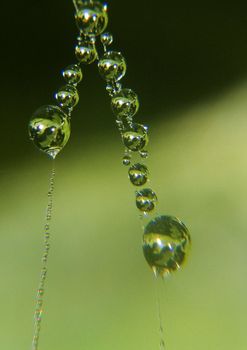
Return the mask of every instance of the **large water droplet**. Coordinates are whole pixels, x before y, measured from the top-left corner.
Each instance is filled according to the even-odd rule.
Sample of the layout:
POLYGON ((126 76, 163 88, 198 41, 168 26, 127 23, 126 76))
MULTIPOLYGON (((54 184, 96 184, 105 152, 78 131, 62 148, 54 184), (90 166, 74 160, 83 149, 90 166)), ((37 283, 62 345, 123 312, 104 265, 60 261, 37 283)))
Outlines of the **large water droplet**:
POLYGON ((29 132, 30 138, 38 148, 42 151, 46 153, 54 159, 56 156, 66 144, 70 136, 70 123, 66 115, 59 107, 51 105, 47 105, 39 108, 33 115, 29 123, 29 132))
POLYGON ((169 273, 178 270, 184 262, 186 256, 191 243, 189 231, 181 221, 175 217, 171 216, 158 216, 147 224, 144 230, 143 241, 143 250, 146 260, 153 270, 156 276, 164 276, 169 273))

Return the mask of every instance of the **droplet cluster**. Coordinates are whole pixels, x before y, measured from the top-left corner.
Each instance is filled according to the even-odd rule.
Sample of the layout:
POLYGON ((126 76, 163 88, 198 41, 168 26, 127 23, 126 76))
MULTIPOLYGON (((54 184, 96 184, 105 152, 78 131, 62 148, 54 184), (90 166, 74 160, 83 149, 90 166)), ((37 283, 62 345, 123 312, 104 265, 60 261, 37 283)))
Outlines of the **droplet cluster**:
POLYGON ((111 106, 113 113, 116 118, 116 123, 120 133, 125 150, 122 161, 123 165, 128 166, 128 176, 130 181, 137 189, 135 192, 136 202, 136 206, 142 218, 148 217, 152 214, 153 219, 149 221, 144 230, 143 243, 143 247, 144 255, 147 261, 152 268, 156 276, 163 276, 167 273, 177 270, 183 263, 190 241, 190 237, 187 228, 177 219, 172 216, 155 215, 155 211, 158 203, 158 199, 156 193, 149 185, 149 170, 145 162, 148 157, 147 147, 149 139, 147 126, 139 123, 136 119, 136 115, 139 109, 139 102, 138 95, 130 88, 123 87, 121 82, 125 75, 127 70, 126 60, 121 52, 114 50, 110 47, 113 41, 113 36, 108 32, 102 32, 100 37, 103 48, 103 54, 99 57, 98 66, 99 73, 106 83, 106 88, 111 100, 111 106), (136 161, 137 157, 141 158, 136 161))
MULTIPOLYGON (((96 47, 96 39, 100 36, 105 46, 109 45, 112 40, 111 36, 103 33, 107 26, 108 21, 107 6, 99 1, 90 1, 73 0, 76 8, 75 18, 76 24, 79 30, 79 34, 77 38, 77 43, 75 46, 75 56, 78 62, 70 65, 62 71, 62 76, 65 80, 65 84, 57 90, 54 96, 57 104, 46 105, 41 107, 33 114, 29 124, 29 132, 30 138, 39 149, 47 154, 54 159, 66 144, 70 136, 71 122, 71 115, 75 107, 79 101, 79 96, 77 88, 78 84, 82 81, 83 75, 81 65, 84 64, 89 65, 98 59, 98 53, 96 47)), ((119 73, 125 67, 119 67, 119 73)), ((115 74, 109 70, 109 75, 115 74)))

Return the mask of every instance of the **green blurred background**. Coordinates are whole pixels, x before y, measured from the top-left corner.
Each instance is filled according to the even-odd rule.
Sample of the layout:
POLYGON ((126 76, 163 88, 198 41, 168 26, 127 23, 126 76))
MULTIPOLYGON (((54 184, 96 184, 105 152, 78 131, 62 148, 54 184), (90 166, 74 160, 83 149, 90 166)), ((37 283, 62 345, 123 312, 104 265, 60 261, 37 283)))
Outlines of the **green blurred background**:
MULTIPOLYGON (((109 1, 110 29, 115 36, 114 48, 122 51, 128 63, 128 70, 123 82, 126 87, 132 88, 140 95, 141 109, 135 120, 150 125, 150 155, 151 185, 159 197, 159 212, 176 215, 185 221, 191 232, 193 247, 186 266, 160 286, 167 350, 233 350, 246 350, 247 279, 246 274, 247 265, 246 246, 247 161, 245 156, 247 121, 247 7, 245 2, 195 2, 138 1, 109 1)), ((52 227, 52 246, 46 298, 46 313, 42 329, 41 350, 95 349, 108 350, 159 349, 159 340, 154 278, 142 255, 141 242, 142 233, 134 200, 134 188, 129 184, 125 168, 120 165, 123 149, 103 83, 94 65, 84 69, 84 79, 80 87, 80 104, 72 115, 72 138, 56 161, 55 205, 52 227)), ((64 83, 59 72, 67 65, 74 62, 73 49, 77 32, 74 22, 72 1, 35 2, 29 0, 24 2, 14 1, 2 5, 1 38, 2 118, 1 153, 0 254, 1 258, 0 319, 0 349, 17 350, 30 348, 35 292, 38 281, 42 243, 42 230, 47 199, 46 195, 51 162, 28 141, 27 124, 33 111, 42 104, 52 103, 52 94, 64 83)))

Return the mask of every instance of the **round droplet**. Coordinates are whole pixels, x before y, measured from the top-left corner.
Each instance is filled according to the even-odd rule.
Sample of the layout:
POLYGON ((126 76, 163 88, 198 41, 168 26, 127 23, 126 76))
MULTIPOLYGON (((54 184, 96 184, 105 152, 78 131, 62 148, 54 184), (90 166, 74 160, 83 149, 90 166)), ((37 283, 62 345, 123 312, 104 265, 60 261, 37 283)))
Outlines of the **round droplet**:
POLYGON ((111 33, 107 32, 106 32, 102 34, 101 34, 100 38, 101 42, 105 47, 111 45, 113 41, 113 37, 111 33))
POLYGON ((191 242, 189 231, 181 221, 175 217, 171 216, 158 216, 147 224, 144 230, 143 241, 143 250, 146 260, 153 270, 156 276, 164 276, 169 273, 178 270, 183 263, 188 252, 191 242))
POLYGON ((157 197, 155 193, 152 189, 147 188, 136 192, 136 205, 139 210, 145 213, 151 212, 156 207, 157 201, 157 197))
POLYGON ((92 43, 86 43, 78 45, 77 45, 75 49, 75 53, 76 57, 80 63, 89 64, 93 63, 98 57, 97 51, 95 45, 92 43))
POLYGON ((70 136, 70 124, 66 115, 59 107, 51 105, 47 105, 39 108, 33 115, 30 121, 29 126, 29 132, 30 138, 39 149, 49 155, 53 158, 60 152, 67 142, 70 136))
POLYGON ((82 3, 82 4, 76 14, 75 17, 78 28, 84 35, 100 35, 104 31, 107 26, 108 22, 107 7, 103 4, 97 1, 86 1, 82 3))
POLYGON ((149 173, 148 169, 145 165, 138 163, 137 163, 130 167, 128 172, 129 178, 132 184, 136 186, 142 186, 147 182, 148 178, 148 173, 149 173))
POLYGON ((109 81, 118 81, 125 75, 126 71, 126 63, 124 58, 120 52, 110 51, 108 53, 107 51, 99 61, 98 66, 100 74, 104 80, 109 81))
POLYGON ((62 71, 62 74, 64 78, 67 83, 77 85, 81 81, 83 76, 81 68, 76 64, 74 64, 69 66, 62 71))
POLYGON ((56 94, 55 93, 55 97, 59 106, 63 108, 72 108, 77 105, 77 104, 79 100, 79 96, 76 88, 72 85, 69 85, 69 84, 60 88, 56 94))
POLYGON ((133 123, 123 134, 123 142, 126 147, 132 151, 136 152, 141 150, 148 145, 148 136, 146 127, 140 124, 133 123))
POLYGON ((139 152, 141 157, 141 158, 146 159, 148 158, 149 154, 147 150, 143 150, 139 152))
POLYGON ((130 165, 131 161, 131 155, 127 154, 126 153, 123 157, 123 161, 122 159, 123 165, 127 166, 130 165))
POLYGON ((122 89, 119 93, 115 94, 112 99, 111 102, 113 112, 118 118, 129 117, 133 117, 137 112, 139 108, 139 103, 137 94, 132 90, 130 89, 122 89))

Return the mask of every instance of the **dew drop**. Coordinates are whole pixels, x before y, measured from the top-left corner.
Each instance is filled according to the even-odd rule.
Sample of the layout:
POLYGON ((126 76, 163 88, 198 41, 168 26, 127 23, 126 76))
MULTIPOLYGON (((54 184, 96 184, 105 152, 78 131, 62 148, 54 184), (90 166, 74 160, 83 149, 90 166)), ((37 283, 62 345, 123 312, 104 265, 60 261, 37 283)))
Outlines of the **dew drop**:
POLYGON ((146 127, 140 124, 132 123, 130 127, 123 133, 123 142, 126 147, 132 151, 136 152, 141 150, 148 145, 148 136, 146 127))
POLYGON ((132 90, 130 89, 123 89, 118 93, 116 94, 112 97, 111 104, 113 112, 117 117, 121 119, 125 117, 133 117, 137 112, 139 108, 139 103, 137 94, 132 90))
POLYGON ((62 74, 65 80, 68 84, 73 84, 75 85, 81 82, 83 76, 81 68, 76 64, 74 64, 69 66, 62 71, 62 74))
POLYGON ((149 222, 144 229, 143 242, 143 250, 146 260, 153 270, 156 276, 163 276, 179 269, 182 264, 183 264, 191 243, 190 235, 186 226, 178 219, 175 216, 159 216, 149 222))
POLYGON ((129 178, 132 184, 136 186, 142 186, 147 182, 148 178, 148 173, 149 173, 148 169, 145 165, 138 163, 135 164, 129 168, 128 175, 129 173, 129 178))
POLYGON ((157 197, 155 193, 152 189, 148 188, 146 188, 136 192, 136 204, 137 208, 145 214, 149 213, 149 212, 153 211, 156 206, 157 202, 157 197))
POLYGON ((30 138, 38 148, 42 151, 46 153, 54 159, 66 144, 70 136, 70 124, 68 120, 67 116, 59 107, 51 105, 47 105, 39 108, 33 115, 29 123, 29 134, 30 138))
POLYGON ((107 7, 103 4, 97 1, 84 1, 81 5, 75 16, 77 25, 79 30, 85 35, 100 35, 105 29, 108 23, 107 7))
POLYGON ((126 71, 126 63, 124 58, 120 52, 112 51, 107 51, 99 61, 98 66, 99 72, 103 79, 107 81, 119 81, 125 75, 126 71))

